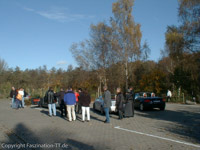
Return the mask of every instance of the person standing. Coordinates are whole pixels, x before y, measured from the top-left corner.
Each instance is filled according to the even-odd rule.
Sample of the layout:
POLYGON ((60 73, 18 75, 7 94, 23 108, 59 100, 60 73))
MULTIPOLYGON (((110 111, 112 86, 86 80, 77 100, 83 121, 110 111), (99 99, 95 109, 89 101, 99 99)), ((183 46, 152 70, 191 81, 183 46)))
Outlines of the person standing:
POLYGON ((123 120, 123 107, 124 97, 122 93, 121 92, 121 88, 117 88, 116 104, 116 108, 118 112, 119 116, 120 121, 122 118, 123 120))
POLYGON ((52 87, 50 87, 48 91, 47 91, 45 95, 45 99, 47 99, 49 112, 49 116, 52 117, 52 109, 53 111, 53 115, 56 116, 56 106, 55 102, 56 96, 55 98, 54 92, 52 87))
POLYGON ((25 106, 25 97, 27 97, 28 93, 23 89, 22 88, 23 93, 22 102, 22 108, 26 107, 25 106))
POLYGON ((168 88, 167 97, 167 102, 170 101, 171 101, 172 93, 168 88))
POLYGON ((64 98, 65 92, 62 87, 60 90, 60 92, 56 93, 56 95, 59 99, 59 103, 60 107, 61 117, 63 117, 63 113, 64 114, 66 118, 67 115, 65 114, 67 113, 66 110, 66 106, 64 102, 64 98), (64 109, 64 112, 63 111, 64 109))
POLYGON ((104 102, 103 106, 106 118, 107 119, 103 122, 106 123, 110 123, 110 119, 109 112, 111 104, 111 95, 110 91, 109 91, 107 86, 104 86, 104 91, 103 100, 104 102))
POLYGON ((75 110, 74 106, 75 107, 76 102, 76 98, 74 92, 73 92, 71 87, 69 87, 67 92, 64 96, 64 101, 67 106, 67 108, 68 118, 71 123, 73 117, 73 121, 77 120, 76 119, 75 110))
POLYGON ((22 93, 21 95, 22 91, 21 93, 22 88, 18 88, 20 89, 16 90, 16 95, 15 93, 16 97, 15 95, 15 101, 16 107, 15 108, 17 109, 21 107, 22 105, 22 93))
POLYGON ((15 103, 15 96, 16 92, 15 87, 12 87, 11 91, 10 92, 10 96, 12 100, 11 101, 11 107, 14 108, 15 106, 14 107, 15 103))
POLYGON ((82 112, 82 107, 80 103, 80 95, 84 94, 83 93, 82 89, 80 87, 78 91, 79 93, 79 95, 78 100, 79 98, 78 105, 78 112, 76 113, 81 114, 82 112))
POLYGON ((79 102, 79 94, 76 89, 74 91, 76 99, 75 112, 78 112, 79 102))
POLYGON ((155 93, 151 93, 151 97, 155 97, 155 93))
POLYGON ((124 111, 124 116, 127 117, 133 117, 134 115, 134 95, 135 95, 132 87, 131 86, 128 90, 128 92, 126 94, 126 101, 124 111))
POLYGON ((87 115, 87 120, 89 123, 90 119, 90 105, 89 107, 91 100, 91 98, 86 89, 83 93, 82 91, 82 93, 79 97, 80 103, 82 107, 82 122, 85 122, 85 111, 87 115))
POLYGON ((24 89, 22 88, 20 88, 19 93, 22 97, 21 104, 21 108, 24 108, 24 89))

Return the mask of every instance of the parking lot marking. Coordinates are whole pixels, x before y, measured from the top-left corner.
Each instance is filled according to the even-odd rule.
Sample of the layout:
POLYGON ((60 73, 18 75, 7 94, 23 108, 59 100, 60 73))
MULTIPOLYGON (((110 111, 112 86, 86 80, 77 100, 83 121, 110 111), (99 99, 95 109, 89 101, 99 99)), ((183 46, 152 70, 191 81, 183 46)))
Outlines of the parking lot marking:
POLYGON ((113 128, 121 130, 134 133, 142 135, 146 135, 147 136, 156 138, 169 141, 177 143, 186 145, 195 147, 200 148, 200 145, 196 145, 196 144, 189 143, 182 141, 175 140, 171 139, 158 136, 149 134, 136 131, 123 128, 119 127, 121 126, 117 126, 113 128))
POLYGON ((33 108, 39 110, 44 110, 41 108, 33 108))

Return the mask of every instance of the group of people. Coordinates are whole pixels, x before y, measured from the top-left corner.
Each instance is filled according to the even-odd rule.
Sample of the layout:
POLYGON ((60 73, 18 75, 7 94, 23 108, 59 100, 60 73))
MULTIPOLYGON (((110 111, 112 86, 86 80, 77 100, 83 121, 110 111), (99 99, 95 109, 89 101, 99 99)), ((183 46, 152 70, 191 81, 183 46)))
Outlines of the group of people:
MULTIPOLYGON (((78 93, 76 89, 73 91, 71 87, 65 90, 62 87, 59 92, 55 93, 52 87, 50 87, 48 91, 46 93, 44 99, 48 104, 49 115, 50 117, 55 116, 56 116, 56 109, 57 97, 58 99, 61 117, 67 117, 69 122, 77 120, 76 119, 76 113, 81 114, 82 114, 82 122, 88 121, 89 123, 90 119, 90 107, 91 99, 90 95, 87 90, 83 90, 80 88, 78 89, 78 93), (87 119, 85 118, 85 114, 87 114, 87 119)), ((125 95, 121 92, 121 88, 117 88, 116 95, 115 100, 116 98, 116 110, 118 113, 120 121, 124 116, 127 117, 133 117, 134 115, 134 94, 133 89, 131 86, 125 95)), ((24 99, 27 95, 27 94, 22 87, 16 90, 13 86, 12 89, 10 93, 10 97, 12 98, 12 108, 24 108, 25 102, 24 104, 24 99)), ((103 102, 104 100, 103 106, 106 118, 104 122, 106 123, 110 123, 109 110, 110 110, 111 102, 111 94, 107 86, 104 86, 103 102)))
MULTIPOLYGON (((65 92, 63 88, 60 89, 60 92, 55 93, 52 87, 50 87, 48 91, 46 93, 44 99, 48 102, 49 116, 52 117, 50 116, 56 116, 56 109, 57 97, 59 100, 58 102, 60 106, 61 117, 68 117, 69 122, 77 120, 76 119, 76 113, 81 114, 82 114, 82 122, 88 121, 89 123, 90 119, 90 107, 91 99, 90 95, 87 90, 83 90, 79 87, 78 92, 75 88, 74 92, 70 86, 65 92), (85 114, 87 114, 87 121, 85 118, 85 114), (53 111, 53 115, 52 115, 52 111, 53 111)), ((133 117, 134 115, 134 101, 135 95, 133 89, 133 87, 130 87, 126 93, 127 94, 123 94, 121 88, 117 88, 116 93, 117 93, 115 98, 116 100, 116 110, 118 114, 120 120, 124 118, 125 117, 133 117)), ((27 93, 23 88, 15 89, 15 87, 12 87, 10 94, 10 96, 12 99, 11 107, 16 109, 23 108, 24 108, 25 104, 24 99, 27 95, 27 93)), ((106 118, 104 122, 106 123, 110 123, 109 110, 110 110, 111 102, 111 94, 107 86, 104 86, 103 102, 104 100, 103 106, 106 118)), ((167 95, 167 101, 170 101, 172 94, 170 90, 168 90, 167 95)), ((152 93, 151 96, 155 98, 155 93, 152 93)), ((148 95, 143 95, 144 97, 148 95)))
POLYGON ((11 107, 14 109, 24 108, 25 106, 25 102, 24 100, 27 95, 27 93, 23 88, 15 89, 15 87, 12 87, 12 88, 10 92, 10 96, 12 99, 11 103, 11 107))
MULTIPOLYGON (((116 100, 116 110, 118 113, 119 118, 117 119, 121 120, 125 117, 133 117, 134 115, 134 92, 132 87, 130 87, 125 95, 123 94, 121 88, 117 88, 116 93, 117 93, 115 98, 116 100)), ((110 119, 109 112, 111 104, 111 95, 110 91, 109 91, 107 86, 104 86, 103 102, 103 106, 106 118, 104 122, 105 123, 110 123, 110 119)))
POLYGON ((117 88, 116 103, 116 107, 119 117, 120 120, 124 118, 125 117, 134 117, 134 99, 135 95, 133 89, 133 87, 130 87, 126 93, 125 96, 123 94, 121 90, 121 88, 117 88))
POLYGON ((59 101, 61 116, 62 117, 68 117, 69 122, 77 120, 76 119, 76 115, 75 111, 76 109, 76 112, 80 112, 80 108, 81 109, 82 115, 82 122, 88 121, 89 123, 90 119, 90 106, 91 98, 87 90, 82 90, 80 87, 79 92, 73 91, 71 87, 69 87, 65 92, 62 87, 60 91, 61 92, 55 93, 51 87, 50 87, 48 91, 46 93, 44 98, 48 103, 49 115, 51 118, 52 114, 52 109, 53 111, 53 115, 56 116, 56 100, 58 96, 59 101), (85 114, 87 114, 87 121, 85 118, 85 114))
MULTIPOLYGON (((82 116, 82 122, 88 121, 89 123, 90 119, 90 107, 91 99, 90 95, 87 90, 83 90, 80 88, 78 89, 78 93, 76 89, 75 88, 74 92, 70 86, 65 92, 61 87, 60 92, 56 93, 55 93, 52 88, 48 88, 50 89, 46 92, 44 99, 48 102, 49 114, 49 116, 56 116, 56 98, 60 99, 59 100, 60 109, 61 117, 67 117, 69 122, 77 120, 76 119, 76 113, 80 114, 81 112, 82 116), (87 119, 84 118, 87 113, 87 119), (52 115, 52 111, 53 111, 53 115, 52 115)), ((123 119, 124 115, 126 117, 133 117, 134 115, 134 95, 133 88, 131 87, 126 94, 124 99, 124 95, 122 93, 121 88, 117 88, 116 103, 116 109, 119 115, 119 120, 123 119)), ((103 106, 106 118, 104 122, 106 123, 110 123, 110 119, 109 112, 111 104, 111 94, 107 86, 104 86, 103 102, 104 100, 103 106)))

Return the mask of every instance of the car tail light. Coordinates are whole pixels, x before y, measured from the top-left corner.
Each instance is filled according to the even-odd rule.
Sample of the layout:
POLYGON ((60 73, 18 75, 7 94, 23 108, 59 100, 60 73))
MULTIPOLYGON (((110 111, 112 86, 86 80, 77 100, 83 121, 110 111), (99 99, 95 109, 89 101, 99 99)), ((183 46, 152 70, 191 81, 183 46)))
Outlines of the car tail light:
POLYGON ((144 102, 150 102, 152 100, 144 100, 144 102))
POLYGON ((41 100, 39 99, 33 99, 34 102, 39 102, 41 100))
POLYGON ((167 99, 163 99, 161 100, 165 102, 166 100, 167 99))

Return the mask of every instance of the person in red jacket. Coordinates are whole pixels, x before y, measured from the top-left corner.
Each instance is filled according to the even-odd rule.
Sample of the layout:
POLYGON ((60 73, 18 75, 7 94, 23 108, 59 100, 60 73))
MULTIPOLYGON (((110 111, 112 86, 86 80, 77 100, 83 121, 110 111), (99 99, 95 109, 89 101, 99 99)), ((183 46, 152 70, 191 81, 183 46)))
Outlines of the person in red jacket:
POLYGON ((77 114, 79 107, 78 109, 79 105, 78 102, 79 104, 79 94, 75 88, 74 92, 76 99, 76 101, 75 110, 77 114))

